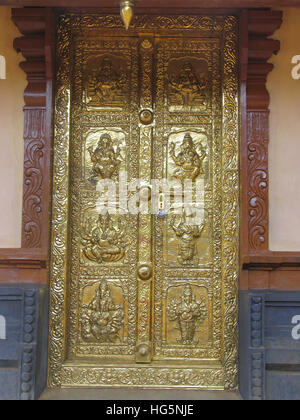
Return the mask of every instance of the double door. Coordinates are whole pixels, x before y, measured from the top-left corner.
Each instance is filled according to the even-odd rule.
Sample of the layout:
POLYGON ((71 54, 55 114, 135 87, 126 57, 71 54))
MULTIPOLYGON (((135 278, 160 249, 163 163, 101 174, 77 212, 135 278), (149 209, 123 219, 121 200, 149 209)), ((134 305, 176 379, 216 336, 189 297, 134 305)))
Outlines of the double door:
POLYGON ((238 267, 238 98, 237 80, 236 18, 228 16, 204 17, 137 17, 129 34, 120 28, 116 17, 83 16, 64 16, 59 28, 54 177, 54 184, 51 279, 50 384, 69 386, 174 386, 228 389, 236 385, 236 341, 237 311, 236 294, 238 267))

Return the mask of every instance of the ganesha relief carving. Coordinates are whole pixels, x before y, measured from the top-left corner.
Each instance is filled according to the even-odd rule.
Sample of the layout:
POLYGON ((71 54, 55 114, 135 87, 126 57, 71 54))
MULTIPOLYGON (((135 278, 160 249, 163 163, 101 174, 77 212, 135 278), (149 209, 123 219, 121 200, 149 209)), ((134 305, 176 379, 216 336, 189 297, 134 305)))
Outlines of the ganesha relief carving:
POLYGON ((112 139, 110 134, 106 133, 101 135, 97 145, 94 149, 93 146, 89 146, 88 150, 93 167, 92 171, 93 173, 91 180, 92 184, 102 179, 111 179, 119 174, 120 166, 123 160, 121 155, 121 151, 119 145, 115 145, 112 139))
POLYGON ((89 304, 82 305, 81 318, 81 323, 82 337, 84 341, 91 342, 96 341, 102 343, 113 343, 121 341, 119 331, 123 328, 124 322, 124 310, 123 306, 115 304, 112 294, 111 288, 108 282, 104 280, 102 280, 99 285, 92 300, 89 304))
POLYGON ((81 240, 83 247, 83 255, 89 260, 100 264, 103 263, 114 263, 123 259, 126 253, 126 249, 129 241, 126 238, 125 223, 119 219, 116 223, 112 219, 108 212, 107 214, 103 215, 100 214, 96 220, 92 217, 88 217, 85 224, 81 240))

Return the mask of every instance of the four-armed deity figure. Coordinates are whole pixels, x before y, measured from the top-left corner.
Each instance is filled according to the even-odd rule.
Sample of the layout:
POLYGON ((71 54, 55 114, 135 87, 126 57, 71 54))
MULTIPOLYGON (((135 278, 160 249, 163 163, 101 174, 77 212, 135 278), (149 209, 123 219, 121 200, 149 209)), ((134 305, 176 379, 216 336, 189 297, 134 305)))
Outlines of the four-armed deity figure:
POLYGON ((127 243, 125 239, 125 232, 120 220, 117 228, 115 227, 109 214, 104 215, 100 215, 95 227, 92 220, 88 219, 85 231, 82 236, 82 243, 84 247, 83 251, 85 256, 91 261, 100 263, 105 262, 116 262, 121 260, 124 256, 127 243))
POLYGON ((196 147, 190 134, 188 132, 184 137, 182 144, 180 146, 180 151, 176 157, 175 150, 175 144, 173 143, 170 144, 170 154, 173 160, 177 167, 173 173, 173 177, 177 178, 182 182, 187 179, 192 179, 190 180, 195 181, 198 176, 203 173, 203 167, 202 169, 203 162, 207 154, 205 149, 202 144, 199 145, 200 151, 198 152, 196 147))
POLYGON ((109 57, 104 57, 99 67, 95 68, 88 79, 87 92, 87 98, 89 106, 116 106, 121 105, 124 100, 124 89, 126 86, 126 75, 122 70, 119 74, 109 57))
POLYGON ((177 321, 181 334, 181 339, 178 339, 178 342, 182 344, 189 345, 195 343, 194 338, 195 336, 197 323, 203 322, 208 315, 207 304, 203 296, 199 302, 197 301, 192 288, 190 284, 185 284, 182 296, 179 298, 174 298, 170 300, 168 307, 168 317, 170 321, 177 321))
POLYGON ((92 163, 93 163, 93 174, 96 179, 110 179, 119 172, 120 166, 122 159, 120 152, 120 148, 117 146, 115 151, 112 140, 110 135, 107 133, 101 136, 97 146, 95 150, 93 150, 93 147, 89 147, 88 151, 89 151, 92 163))
POLYGON ((114 342, 120 339, 118 333, 123 326, 124 314, 124 308, 121 306, 115 305, 112 295, 110 287, 107 281, 102 280, 97 289, 94 297, 90 303, 82 306, 81 322, 82 328, 82 336, 85 341, 91 341, 95 340, 102 342, 114 342))
POLYGON ((204 74, 197 74, 191 63, 187 61, 183 65, 182 69, 177 73, 175 72, 169 76, 170 96, 170 100, 171 104, 179 104, 183 106, 206 106, 206 100, 207 80, 204 74))
POLYGON ((178 262, 182 265, 185 265, 193 263, 194 258, 197 254, 197 243, 196 245, 197 240, 201 235, 205 227, 204 223, 200 226, 191 225, 187 222, 185 213, 184 213, 180 223, 177 227, 175 224, 175 216, 171 221, 171 226, 180 241, 178 262))

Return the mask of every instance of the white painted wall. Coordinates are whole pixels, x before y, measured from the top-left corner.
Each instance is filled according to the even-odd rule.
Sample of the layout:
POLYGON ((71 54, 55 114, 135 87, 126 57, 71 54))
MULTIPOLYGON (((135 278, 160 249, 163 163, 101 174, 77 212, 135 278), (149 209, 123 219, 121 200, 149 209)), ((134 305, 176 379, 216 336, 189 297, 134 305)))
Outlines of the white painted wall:
POLYGON ((300 55, 300 8, 295 9, 284 9, 284 22, 273 38, 281 40, 281 49, 278 55, 273 57, 271 61, 275 66, 274 70, 270 73, 267 86, 271 96, 269 161, 270 177, 270 249, 276 251, 300 251, 300 79, 293 78, 300 69, 296 69, 295 56, 300 55))
POLYGON ((15 52, 13 48, 13 39, 20 35, 10 18, 12 10, 8 7, 0 6, 0 54, 5 58, 6 64, 6 79, 1 79, 1 60, 0 63, 0 247, 20 247, 21 243, 21 222, 22 200, 23 178, 23 113, 22 109, 24 104, 23 99, 23 93, 26 86, 26 77, 19 67, 19 63, 23 58, 15 52))

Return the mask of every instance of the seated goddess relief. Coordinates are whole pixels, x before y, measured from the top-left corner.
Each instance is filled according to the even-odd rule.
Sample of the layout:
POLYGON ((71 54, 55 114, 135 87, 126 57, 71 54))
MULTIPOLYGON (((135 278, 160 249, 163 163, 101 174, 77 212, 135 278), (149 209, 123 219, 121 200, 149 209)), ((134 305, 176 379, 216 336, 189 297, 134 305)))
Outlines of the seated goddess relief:
POLYGON ((199 151, 197 151, 197 148, 190 133, 186 133, 184 137, 183 141, 180 146, 180 151, 176 156, 175 149, 175 144, 173 143, 170 144, 170 155, 177 168, 173 172, 172 176, 178 179, 183 183, 185 179, 190 179, 193 181, 195 181, 199 175, 204 173, 203 166, 203 162, 207 155, 207 153, 203 145, 200 143, 198 147, 199 151))

